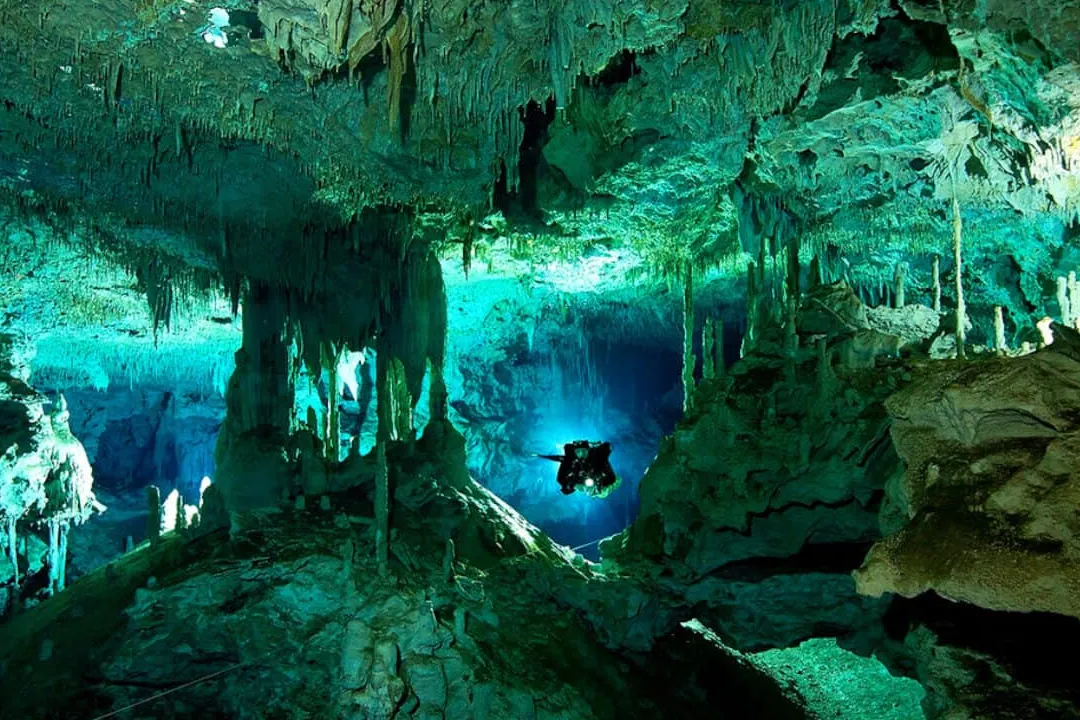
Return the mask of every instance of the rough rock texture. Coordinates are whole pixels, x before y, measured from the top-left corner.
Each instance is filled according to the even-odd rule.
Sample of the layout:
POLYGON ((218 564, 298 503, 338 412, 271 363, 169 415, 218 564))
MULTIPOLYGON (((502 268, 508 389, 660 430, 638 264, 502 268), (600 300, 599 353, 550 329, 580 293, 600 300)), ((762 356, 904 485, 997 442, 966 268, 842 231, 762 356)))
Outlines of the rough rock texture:
POLYGON ((896 599, 885 621, 896 644, 885 643, 880 656, 895 663, 894 671, 918 679, 927 692, 922 704, 927 719, 1018 720, 1026 718, 1073 720, 1080 717, 1080 691, 1069 663, 1061 663, 1060 649, 1080 642, 1080 621, 1059 615, 992 611, 946 600, 930 593, 913 600, 896 599))
POLYGON ((1080 484, 1075 469, 1080 446, 1080 352, 1059 329, 1059 342, 1026 357, 987 359, 969 363, 932 363, 919 369, 913 382, 888 400, 893 442, 906 467, 903 481, 890 487, 893 504, 907 509, 908 521, 901 530, 878 542, 855 577, 861 592, 877 596, 888 591, 911 597, 929 589, 950 598, 997 610, 1044 611, 1080 617, 1080 525, 1075 510, 1080 500, 1080 484))
POLYGON ((923 715, 920 703, 926 692, 915 679, 894 676, 875 657, 862 657, 838 647, 834 639, 814 638, 791 648, 770 650, 752 655, 753 662, 797 691, 814 710, 818 718, 872 718, 876 720, 922 720, 923 715))
POLYGON ((625 535, 602 544, 602 553, 620 565, 650 568, 669 602, 697 608, 721 636, 743 648, 783 647, 817 634, 846 634, 872 626, 885 605, 859 601, 847 573, 858 565, 867 546, 880 535, 879 512, 887 481, 900 473, 900 464, 888 441, 888 418, 883 402, 905 378, 905 368, 892 359, 898 339, 864 327, 866 310, 845 284, 816 288, 803 300, 799 323, 800 337, 817 344, 789 360, 764 331, 752 352, 731 368, 726 378, 700 383, 693 409, 665 442, 642 482, 640 515, 625 535))
POLYGON ((882 332, 900 337, 903 345, 918 344, 933 336, 937 331, 941 323, 941 318, 932 308, 922 305, 907 305, 902 308, 876 307, 867 308, 867 319, 870 326, 882 332))
MULTIPOLYGON (((641 486, 641 513, 629 535, 630 546, 646 554, 676 559, 687 566, 692 576, 702 577, 726 564, 755 557, 787 557, 800 551, 805 544, 859 542, 875 537, 877 504, 886 479, 899 468, 887 440, 888 423, 883 401, 900 380, 901 370, 862 372, 835 363, 831 349, 805 351, 793 364, 761 355, 746 356, 722 381, 702 383, 694 408, 662 448, 641 486)), ((828 336, 834 348, 846 348, 867 330, 812 325, 807 334, 828 336)), ((870 364, 883 353, 871 346, 866 350, 870 364)), ((846 291, 863 317, 861 304, 846 291)), ((838 318, 840 313, 829 311, 827 318, 838 318)))
POLYGON ((5 335, 0 336, 0 352, 4 357, 0 364, 6 371, 0 369, 0 520, 3 524, 4 550, 8 557, 7 574, 0 579, 5 582, 14 577, 18 589, 25 562, 32 571, 38 564, 29 544, 22 544, 26 555, 19 553, 19 535, 44 526, 50 527, 49 585, 62 587, 66 560, 66 533, 70 524, 83 524, 99 507, 92 490, 93 476, 85 450, 68 428, 69 413, 62 397, 48 409, 49 399, 25 384, 30 375, 26 362, 33 355, 25 339, 5 335))
MULTIPOLYGON (((372 551, 370 488, 332 496, 331 510, 311 508, 261 518, 250 517, 228 537, 224 529, 193 538, 180 534, 166 536, 157 548, 144 548, 87 577, 64 594, 0 630, 0 643, 14 650, 0 678, 8 701, 0 710, 0 718, 44 718, 60 706, 69 718, 93 717, 141 700, 140 711, 152 717, 319 718, 602 718, 701 717, 718 707, 704 702, 690 682, 658 682, 632 660, 603 647, 587 624, 556 602, 563 588, 588 584, 591 568, 555 545, 461 471, 463 444, 450 427, 441 425, 422 439, 414 452, 391 453, 397 483, 391 576, 379 578, 372 551), (182 691, 161 693, 184 683, 182 691)), ((712 676, 721 714, 746 704, 723 696, 736 694, 746 675, 730 670, 712 676)), ((755 702, 763 706, 800 708, 759 670, 755 702)))

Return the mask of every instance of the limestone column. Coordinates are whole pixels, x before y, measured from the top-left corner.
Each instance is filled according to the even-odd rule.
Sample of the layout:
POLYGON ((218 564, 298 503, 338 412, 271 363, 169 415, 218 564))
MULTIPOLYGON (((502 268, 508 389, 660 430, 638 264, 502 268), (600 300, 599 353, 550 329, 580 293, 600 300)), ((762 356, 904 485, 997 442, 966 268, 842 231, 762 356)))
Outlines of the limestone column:
POLYGON ((285 447, 288 443, 294 411, 295 381, 287 310, 288 300, 284 289, 252 281, 244 297, 242 346, 235 355, 235 367, 226 392, 226 416, 219 434, 215 454, 218 469, 215 482, 229 510, 238 511, 275 506, 280 503, 288 476, 272 449, 285 447))
POLYGON ((427 263, 427 275, 430 319, 429 324, 428 353, 431 369, 429 388, 429 423, 446 421, 448 416, 448 400, 445 379, 445 362, 447 323, 447 301, 444 282, 439 262, 435 254, 430 253, 427 263))
POLYGON ((376 354, 376 408, 377 414, 375 499, 375 554, 379 574, 386 574, 388 567, 389 517, 390 507, 389 471, 387 456, 387 445, 390 439, 392 422, 390 376, 390 359, 385 336, 380 331, 376 354))
POLYGON ((682 377, 684 389, 684 414, 688 414, 693 405, 694 382, 694 372, 696 361, 693 352, 693 333, 694 327, 693 304, 693 269, 692 262, 687 260, 683 272, 683 309, 684 331, 683 362, 682 377))

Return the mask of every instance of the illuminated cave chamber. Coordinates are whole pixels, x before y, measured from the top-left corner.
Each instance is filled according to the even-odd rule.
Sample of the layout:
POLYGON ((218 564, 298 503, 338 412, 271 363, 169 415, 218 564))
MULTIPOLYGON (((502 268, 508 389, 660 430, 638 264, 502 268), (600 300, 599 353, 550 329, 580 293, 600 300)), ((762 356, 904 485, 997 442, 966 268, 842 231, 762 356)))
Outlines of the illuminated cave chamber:
POLYGON ((502 3, 320 0, 232 0, 219 9, 188 2, 80 3, 23 0, 0 9, 0 522, 6 533, 0 578, 0 719, 217 718, 624 720, 667 718, 922 720, 1080 720, 1080 691, 1060 651, 1080 644, 1080 17, 1076 0, 724 0, 502 3), (575 439, 610 441, 624 485, 603 500, 559 493, 554 462, 535 458, 575 439), (169 523, 171 491, 193 503, 192 526, 169 523), (213 311, 176 312, 197 296, 213 311))

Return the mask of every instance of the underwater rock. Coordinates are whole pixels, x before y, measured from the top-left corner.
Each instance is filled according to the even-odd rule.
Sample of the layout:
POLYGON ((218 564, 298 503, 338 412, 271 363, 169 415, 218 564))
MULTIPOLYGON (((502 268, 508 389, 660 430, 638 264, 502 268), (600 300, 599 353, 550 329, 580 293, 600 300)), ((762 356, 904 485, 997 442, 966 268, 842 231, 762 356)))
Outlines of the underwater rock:
POLYGON ((933 337, 941 325, 941 316, 931 308, 923 305, 909 304, 902 308, 870 307, 866 309, 869 326, 881 332, 900 337, 902 346, 917 345, 933 337))
POLYGON ((83 444, 95 472, 95 487, 115 493, 142 489, 147 484, 157 484, 165 494, 177 487, 189 503, 195 499, 198 483, 204 476, 214 477, 214 443, 225 412, 224 402, 220 397, 200 395, 145 386, 128 389, 113 385, 106 393, 84 389, 65 392, 71 414, 71 429, 83 444))
MULTIPOLYGON (((776 720, 809 720, 817 716, 807 710, 799 692, 792 683, 780 682, 749 656, 729 646, 710 628, 699 620, 694 619, 682 623, 658 645, 658 652, 671 656, 664 671, 674 677, 681 674, 689 675, 696 690, 717 706, 731 707, 731 717, 748 718, 768 718, 776 720), (733 697, 723 691, 727 687, 737 687, 741 690, 733 697)), ((672 682, 676 687, 682 683, 672 682)))
MULTIPOLYGON (((144 700, 143 712, 163 719, 218 714, 239 719, 302 716, 363 720, 404 716, 422 718, 642 718, 663 716, 657 698, 666 692, 597 641, 588 625, 553 602, 557 583, 521 582, 523 577, 565 576, 583 582, 560 551, 512 510, 467 479, 452 475, 416 510, 399 504, 395 515, 397 559, 390 579, 378 580, 372 543, 346 522, 313 520, 305 515, 283 513, 251 520, 228 539, 205 539, 216 547, 213 557, 197 561, 176 578, 164 573, 154 587, 138 587, 115 632, 96 654, 94 692, 99 708, 120 707, 144 700), (452 583, 446 583, 444 543, 432 543, 433 531, 441 523, 453 524, 458 568, 452 583), (457 632, 455 618, 464 607, 474 619, 466 634, 457 632), (503 551, 477 545, 478 536, 503 539, 503 551), (189 683, 181 696, 160 693, 178 682, 189 683), (342 573, 350 574, 355 591, 342 594, 342 573), (356 552, 338 553, 342 543, 356 552)), ((362 491, 335 501, 350 516, 371 511, 362 491)), ((107 710, 68 707, 67 718, 96 717, 107 710)), ((39 701, 28 710, 20 704, 21 718, 45 717, 48 710, 39 701)), ((32 702, 26 694, 48 679, 39 673, 24 684, 20 701, 32 702)), ((398 473, 403 485, 427 485, 427 478, 398 473)), ((74 588, 92 595, 110 590, 92 583, 74 588)), ((117 560, 118 567, 135 560, 138 553, 117 560)))
POLYGON ((872 718, 876 720, 922 720, 923 715, 920 703, 926 692, 915 679, 892 675, 875 657, 850 652, 838 646, 834 639, 815 638, 790 648, 776 649, 750 655, 749 659, 756 666, 767 671, 781 683, 787 685, 804 700, 815 718, 872 718))
POLYGON ((35 350, 33 345, 26 336, 16 333, 0 333, 0 375, 6 375, 19 380, 25 383, 29 383, 31 374, 30 363, 33 359, 35 350))
POLYGON ((856 577, 860 591, 874 596, 890 592, 910 597, 929 590, 951 598, 994 610, 1045 611, 1080 617, 1080 523, 1074 510, 1080 502, 1080 378, 1080 355, 1062 341, 1032 354, 1015 358, 993 358, 967 363, 932 363, 919 368, 912 383, 888 400, 893 442, 906 467, 902 482, 889 486, 895 505, 908 508, 908 521, 902 529, 876 543, 856 577))
POLYGON ((1020 720, 1026 718, 1045 718, 1049 720, 1074 720, 1080 717, 1080 691, 1070 665, 1060 662, 1059 649, 1080 643, 1080 620, 1046 613, 1016 613, 987 610, 928 593, 913 600, 896 599, 884 623, 895 643, 887 642, 879 655, 890 664, 893 672, 918 679, 927 692, 922 704, 927 718, 970 718, 980 720, 1020 720))
POLYGON ((848 284, 843 281, 833 283, 819 285, 808 290, 801 299, 796 322, 800 334, 834 336, 869 328, 868 313, 866 308, 848 284))
MULTIPOLYGON (((684 564, 693 575, 701 577, 727 564, 755 557, 786 557, 798 553, 806 543, 859 542, 876 535, 876 499, 889 475, 900 469, 887 441, 888 420, 882 403, 890 391, 887 383, 873 382, 857 373, 837 380, 839 386, 825 395, 808 391, 802 383, 788 383, 779 368, 734 366, 729 386, 699 393, 698 408, 663 445, 641 484, 641 514, 629 532, 628 551, 684 564)), ((801 377, 816 377, 815 363, 799 368, 801 377)))
POLYGON ((832 310, 806 319, 821 344, 816 350, 800 352, 796 364, 754 352, 740 360, 725 379, 700 383, 692 412, 664 442, 640 487, 641 511, 629 531, 600 545, 603 556, 619 566, 657 577, 669 615, 690 606, 728 640, 755 649, 789 645, 820 633, 853 636, 871 634, 887 603, 860 600, 847 574, 859 565, 869 544, 880 536, 879 508, 886 484, 899 478, 902 469, 889 441, 885 399, 903 382, 904 366, 893 360, 900 338, 867 328, 865 311, 846 285, 841 283, 818 290, 826 300, 812 307, 839 307, 849 319, 840 323, 832 310), (835 362, 834 355, 860 358, 860 362, 835 362))
POLYGON ((974 720, 1026 720, 1030 718, 1049 720, 1075 720, 1080 714, 1075 694, 1062 689, 1048 690, 1044 687, 1033 687, 1015 677, 1008 668, 992 655, 967 648, 945 644, 930 629, 920 628, 908 636, 904 645, 915 657, 917 677, 928 692, 924 705, 928 718, 970 718, 974 720))

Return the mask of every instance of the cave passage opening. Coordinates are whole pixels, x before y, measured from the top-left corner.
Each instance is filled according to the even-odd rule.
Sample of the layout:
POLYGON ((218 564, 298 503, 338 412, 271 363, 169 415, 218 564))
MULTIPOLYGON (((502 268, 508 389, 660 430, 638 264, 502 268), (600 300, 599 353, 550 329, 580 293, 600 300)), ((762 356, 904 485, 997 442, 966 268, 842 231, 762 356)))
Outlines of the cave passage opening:
MULTIPOLYGON (((564 443, 585 439, 612 443, 611 465, 621 481, 617 489, 601 500, 576 492, 568 497, 562 494, 556 481, 557 463, 536 459, 529 468, 537 474, 542 503, 559 507, 551 512, 524 512, 537 516, 537 524, 556 541, 573 548, 588 558, 597 559, 597 541, 621 531, 632 523, 638 512, 638 485, 656 454, 661 439, 672 432, 681 415, 680 355, 675 348, 630 344, 624 340, 609 342, 593 335, 577 346, 577 354, 566 344, 552 357, 552 389, 542 397, 537 408, 539 417, 526 436, 526 446, 540 453, 561 454, 564 443)), ((525 504, 520 497, 509 499, 516 507, 536 504, 538 497, 525 504)))

